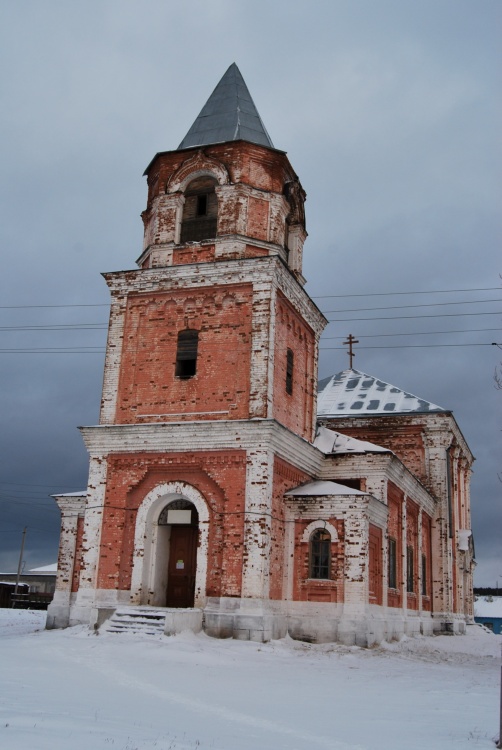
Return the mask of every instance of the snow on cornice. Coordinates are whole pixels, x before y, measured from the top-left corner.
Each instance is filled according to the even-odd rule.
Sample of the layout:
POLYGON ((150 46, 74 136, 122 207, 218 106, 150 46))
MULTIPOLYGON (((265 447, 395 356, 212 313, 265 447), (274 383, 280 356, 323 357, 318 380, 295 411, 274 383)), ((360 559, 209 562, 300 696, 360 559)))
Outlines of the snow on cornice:
POLYGON ((357 495, 362 495, 367 494, 363 492, 332 481, 313 481, 292 489, 285 493, 286 497, 292 497, 297 496, 301 497, 316 496, 357 495))
POLYGON ((313 444, 326 455, 336 454, 359 453, 357 454, 372 453, 393 453, 388 449, 372 443, 344 435, 336 431, 323 427, 319 427, 313 444))

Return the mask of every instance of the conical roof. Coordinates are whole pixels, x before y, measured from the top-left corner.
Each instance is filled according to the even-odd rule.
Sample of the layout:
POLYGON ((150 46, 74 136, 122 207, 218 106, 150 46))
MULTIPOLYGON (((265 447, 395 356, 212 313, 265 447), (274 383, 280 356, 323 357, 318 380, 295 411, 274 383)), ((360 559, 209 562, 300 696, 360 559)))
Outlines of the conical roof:
POLYGON ((244 140, 272 148, 274 147, 257 110, 237 65, 233 62, 221 79, 178 148, 178 150, 224 142, 239 140, 244 140))
POLYGON ((348 369, 320 381, 318 388, 318 404, 317 413, 318 417, 355 415, 359 414, 376 415, 388 415, 394 413, 404 413, 445 412, 443 408, 402 390, 394 386, 367 374, 353 369, 348 369))

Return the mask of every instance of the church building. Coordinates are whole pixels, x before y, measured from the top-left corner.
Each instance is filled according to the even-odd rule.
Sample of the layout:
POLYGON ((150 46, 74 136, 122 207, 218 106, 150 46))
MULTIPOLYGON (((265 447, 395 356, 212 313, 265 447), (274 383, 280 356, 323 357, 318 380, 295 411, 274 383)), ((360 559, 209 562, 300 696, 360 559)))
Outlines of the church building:
POLYGON ((470 529, 469 479, 473 456, 450 412, 352 368, 322 381, 318 384, 318 344, 327 320, 303 288, 302 256, 305 237, 304 190, 284 151, 273 145, 235 63, 226 72, 178 148, 156 154, 145 171, 148 187, 143 248, 136 269, 103 274, 112 296, 99 425, 80 428, 91 460, 87 491, 54 496, 62 515, 56 592, 48 613, 48 628, 86 623, 92 628, 120 631, 132 624, 170 634, 188 628, 214 636, 265 641, 286 636, 313 642, 334 641, 365 646, 411 633, 462 632, 472 619, 473 544, 470 529))

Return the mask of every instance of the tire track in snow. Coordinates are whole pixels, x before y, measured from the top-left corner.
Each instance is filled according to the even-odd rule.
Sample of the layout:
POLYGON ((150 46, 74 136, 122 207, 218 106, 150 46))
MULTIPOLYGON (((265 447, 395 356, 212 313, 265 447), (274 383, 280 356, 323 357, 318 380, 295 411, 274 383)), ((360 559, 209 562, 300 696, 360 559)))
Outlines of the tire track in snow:
POLYGON ((75 654, 71 654, 72 660, 116 680, 123 686, 141 690, 158 698, 163 698, 172 703, 183 707, 189 710, 246 726, 265 730, 307 742, 310 749, 314 745, 331 750, 369 750, 366 746, 344 742, 335 739, 303 732, 289 727, 282 723, 260 718, 240 711, 232 710, 220 705, 199 700, 189 696, 183 696, 134 677, 122 670, 109 664, 97 663, 91 663, 75 654))

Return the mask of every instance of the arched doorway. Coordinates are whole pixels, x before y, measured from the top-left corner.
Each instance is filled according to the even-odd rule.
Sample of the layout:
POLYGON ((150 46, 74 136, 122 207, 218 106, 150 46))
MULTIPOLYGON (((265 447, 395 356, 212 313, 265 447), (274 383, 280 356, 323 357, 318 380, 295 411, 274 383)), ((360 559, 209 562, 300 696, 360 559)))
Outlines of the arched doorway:
MULTIPOLYGON (((181 559, 185 565, 177 571, 185 571, 187 561, 184 555, 190 544, 195 544, 195 553, 192 558, 195 569, 195 588, 192 583, 191 604, 175 604, 169 606, 187 606, 204 607, 206 602, 206 584, 208 557, 209 529, 209 510, 206 500, 196 488, 183 481, 160 483, 146 495, 138 509, 136 520, 130 595, 130 604, 166 607, 170 571, 172 564, 176 575, 176 563, 181 559), (187 531, 185 542, 177 537, 183 537, 182 527, 188 527, 195 530, 187 531), (180 515, 180 511, 190 511, 190 515, 180 515), (184 544, 184 549, 179 548, 184 544)), ((171 577, 171 584, 177 579, 171 577)))
MULTIPOLYGON (((190 608, 194 606, 197 559, 198 533, 198 513, 193 503, 184 499, 176 499, 168 503, 159 515, 158 523, 159 527, 166 527, 168 547, 167 554, 167 583, 165 597, 165 606, 170 607, 190 608)), ((159 529, 159 541, 164 530, 159 529)))

